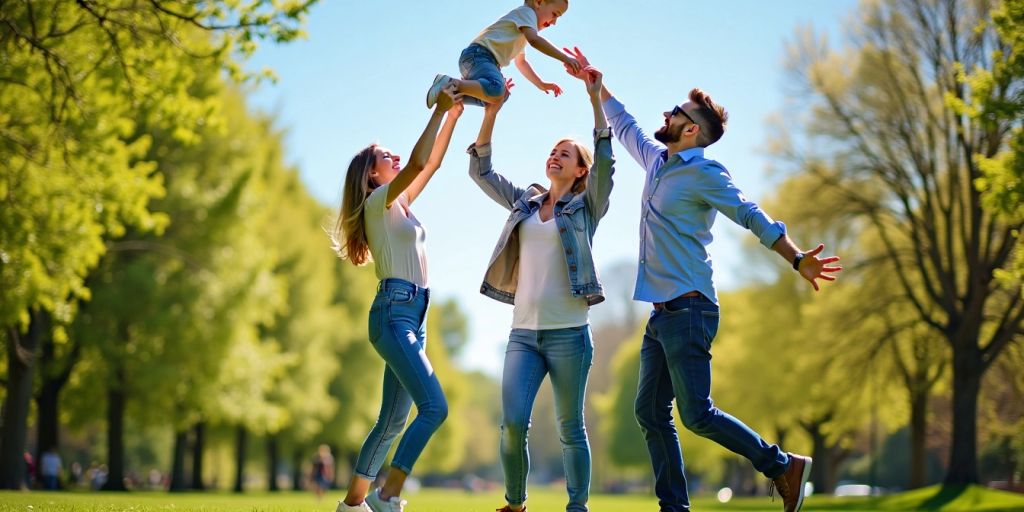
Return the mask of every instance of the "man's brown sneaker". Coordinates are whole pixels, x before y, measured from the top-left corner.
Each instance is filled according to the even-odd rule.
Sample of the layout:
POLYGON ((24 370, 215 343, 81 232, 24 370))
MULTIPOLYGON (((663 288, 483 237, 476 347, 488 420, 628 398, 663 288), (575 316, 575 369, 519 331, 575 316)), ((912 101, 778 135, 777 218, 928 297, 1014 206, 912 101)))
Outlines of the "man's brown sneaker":
POLYGON ((789 453, 790 463, 784 474, 772 480, 772 486, 782 498, 785 512, 797 512, 801 509, 804 497, 804 491, 812 466, 812 458, 789 453))
POLYGON ((512 509, 510 505, 507 505, 502 508, 498 509, 496 509, 496 512, 526 512, 526 508, 525 506, 521 509, 517 511, 513 509, 512 509))

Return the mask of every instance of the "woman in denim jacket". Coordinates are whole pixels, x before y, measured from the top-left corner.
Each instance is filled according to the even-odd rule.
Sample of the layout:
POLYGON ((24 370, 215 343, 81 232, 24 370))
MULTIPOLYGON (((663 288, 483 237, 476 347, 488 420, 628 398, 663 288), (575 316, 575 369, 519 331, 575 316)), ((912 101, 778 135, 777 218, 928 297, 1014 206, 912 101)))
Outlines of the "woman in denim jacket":
POLYGON ((379 283, 369 314, 368 331, 370 343, 385 362, 381 410, 376 423, 368 435, 359 453, 345 499, 337 504, 336 512, 401 512, 406 503, 399 497, 406 479, 431 437, 448 415, 448 407, 441 385, 426 355, 425 322, 429 298, 424 229, 410 208, 440 165, 463 106, 455 101, 450 88, 442 92, 428 124, 413 149, 407 164, 402 168, 399 155, 374 143, 353 157, 346 174, 342 206, 332 235, 335 251, 355 265, 373 262, 379 283), (387 453, 405 426, 413 402, 417 409, 417 416, 405 431, 391 461, 391 468, 381 489, 370 490, 387 453), (448 114, 443 126, 438 129, 447 110, 448 114))
POLYGON ((527 435, 533 403, 543 378, 549 373, 553 389, 569 498, 568 511, 586 511, 589 494, 591 460, 583 413, 585 389, 593 355, 588 316, 589 306, 604 300, 591 252, 592 241, 598 223, 607 211, 614 164, 609 131, 600 103, 601 73, 591 68, 587 84, 595 119, 595 159, 586 147, 568 138, 557 143, 545 163, 550 188, 535 184, 522 189, 492 170, 490 141, 496 116, 501 105, 486 104, 484 118, 476 143, 469 148, 471 177, 489 197, 511 212, 486 271, 481 293, 514 306, 512 328, 505 356, 502 388, 503 418, 500 453, 505 475, 507 505, 501 511, 525 510, 527 477, 529 466, 527 435))

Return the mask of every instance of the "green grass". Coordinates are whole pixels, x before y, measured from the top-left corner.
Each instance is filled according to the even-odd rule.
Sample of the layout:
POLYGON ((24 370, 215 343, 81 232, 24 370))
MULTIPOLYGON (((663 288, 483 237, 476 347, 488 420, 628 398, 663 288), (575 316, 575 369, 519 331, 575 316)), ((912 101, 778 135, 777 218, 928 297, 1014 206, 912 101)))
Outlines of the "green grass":
MULTIPOLYGON (((120 511, 143 512, 156 511, 187 512, 200 511, 207 512, 246 511, 253 512, 302 511, 333 512, 335 501, 343 495, 336 491, 318 504, 310 493, 251 493, 243 495, 224 493, 198 493, 176 494, 146 492, 113 494, 93 493, 0 492, 0 512, 111 512, 120 511)), ((875 499, 859 498, 840 499, 816 496, 807 499, 804 511, 829 511, 884 512, 906 510, 992 512, 1024 511, 1024 496, 977 487, 949 488, 930 487, 925 489, 875 499)), ((481 512, 493 510, 503 504, 500 491, 474 495, 459 491, 429 489, 407 495, 409 512, 481 512)), ((593 512, 647 511, 654 512, 657 508, 656 500, 651 496, 635 495, 622 496, 594 495, 589 506, 593 512)), ((707 497, 694 499, 693 510, 729 510, 751 512, 780 512, 782 503, 765 497, 736 499, 725 505, 707 497)), ((557 490, 531 490, 529 508, 533 512, 556 512, 564 509, 565 494, 557 490)))

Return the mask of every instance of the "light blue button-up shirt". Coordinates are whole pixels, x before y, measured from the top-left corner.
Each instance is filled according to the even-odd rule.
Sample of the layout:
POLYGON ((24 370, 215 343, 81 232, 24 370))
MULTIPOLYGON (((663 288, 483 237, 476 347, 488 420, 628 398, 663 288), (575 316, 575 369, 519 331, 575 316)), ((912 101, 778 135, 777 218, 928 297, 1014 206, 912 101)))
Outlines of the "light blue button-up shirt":
POLYGON ((723 164, 705 158, 703 148, 691 148, 667 158, 667 148, 643 132, 621 102, 612 97, 602 105, 616 137, 629 153, 646 171, 640 225, 639 269, 633 300, 648 302, 665 302, 691 291, 697 291, 718 304, 718 300, 712 278, 712 262, 706 247, 712 242, 711 228, 719 211, 741 226, 758 236, 762 244, 769 248, 787 232, 784 223, 774 221, 736 187, 723 164))

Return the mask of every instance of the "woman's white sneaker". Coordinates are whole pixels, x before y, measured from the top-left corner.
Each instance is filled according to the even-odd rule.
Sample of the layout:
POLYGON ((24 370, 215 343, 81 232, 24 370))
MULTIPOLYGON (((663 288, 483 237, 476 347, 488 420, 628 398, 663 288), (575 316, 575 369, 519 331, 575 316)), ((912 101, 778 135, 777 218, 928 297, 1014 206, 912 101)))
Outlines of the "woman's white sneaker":
POLYGON ((343 501, 339 501, 335 512, 374 512, 368 505, 365 501, 356 506, 352 506, 344 503, 343 501))
POLYGON ((380 490, 378 489, 369 494, 366 498, 366 502, 373 512, 403 512, 404 507, 408 502, 397 497, 392 497, 385 501, 379 494, 380 490))

